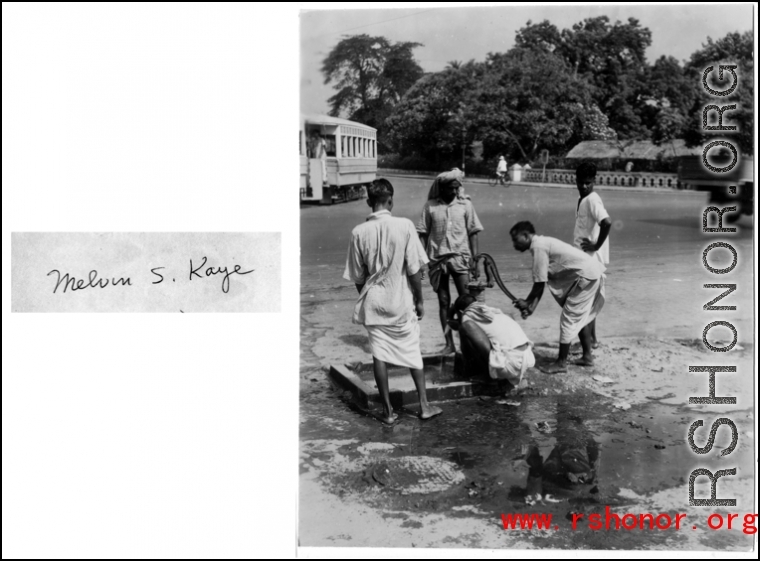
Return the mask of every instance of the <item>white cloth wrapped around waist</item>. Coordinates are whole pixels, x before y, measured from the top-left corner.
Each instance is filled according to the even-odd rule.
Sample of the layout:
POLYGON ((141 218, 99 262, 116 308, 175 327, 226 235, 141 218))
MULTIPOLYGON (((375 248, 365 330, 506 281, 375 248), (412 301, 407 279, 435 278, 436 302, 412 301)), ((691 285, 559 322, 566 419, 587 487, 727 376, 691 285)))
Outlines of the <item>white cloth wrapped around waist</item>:
POLYGON ((605 283, 606 275, 603 274, 599 279, 591 280, 580 277, 561 298, 554 297, 562 307, 560 322, 560 343, 567 344, 571 343, 574 338, 578 336, 582 328, 587 325, 597 317, 605 303, 605 283))
POLYGON ((416 316, 412 314, 405 323, 397 325, 368 325, 364 327, 367 329, 371 354, 377 359, 394 365, 416 369, 423 369, 423 363, 420 346, 420 327, 416 316))
POLYGON ((497 343, 493 344, 489 357, 489 374, 492 379, 507 380, 515 386, 519 385, 527 369, 535 366, 535 358, 532 350, 533 344, 529 342, 516 348, 505 351, 503 347, 497 343))
POLYGON ((491 350, 489 356, 489 374, 491 378, 507 380, 517 386, 528 369, 536 364, 532 350, 533 345, 516 322, 497 308, 493 308, 481 303, 474 303, 468 307, 463 316, 463 321, 472 321, 479 325, 487 336, 491 345, 491 350))

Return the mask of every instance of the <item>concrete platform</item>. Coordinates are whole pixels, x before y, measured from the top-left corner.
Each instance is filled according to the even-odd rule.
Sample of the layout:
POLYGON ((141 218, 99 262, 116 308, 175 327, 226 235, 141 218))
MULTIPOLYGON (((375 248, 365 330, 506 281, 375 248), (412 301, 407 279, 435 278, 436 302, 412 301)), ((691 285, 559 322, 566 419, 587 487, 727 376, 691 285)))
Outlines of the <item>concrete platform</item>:
MULTIPOLYGON (((487 380, 466 378, 461 353, 454 356, 432 355, 423 356, 428 402, 444 401, 481 395, 498 395, 498 384, 487 380)), ((372 362, 350 365, 331 365, 329 375, 330 380, 341 389, 351 391, 356 405, 367 411, 381 409, 381 404, 379 393, 375 383, 372 362)), ((394 409, 418 404, 418 396, 409 369, 404 367, 392 366, 388 370, 391 403, 394 409)))

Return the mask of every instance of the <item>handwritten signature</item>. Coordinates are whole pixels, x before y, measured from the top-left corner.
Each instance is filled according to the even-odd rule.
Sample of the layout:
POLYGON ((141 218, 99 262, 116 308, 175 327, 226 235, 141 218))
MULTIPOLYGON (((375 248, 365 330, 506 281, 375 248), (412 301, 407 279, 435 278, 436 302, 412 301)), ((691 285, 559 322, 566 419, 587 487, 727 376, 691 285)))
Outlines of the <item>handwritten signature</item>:
MULTIPOLYGON (((62 274, 60 270, 54 269, 49 272, 47 276, 56 274, 57 278, 53 294, 63 285, 62 292, 82 290, 88 288, 105 288, 109 286, 133 286, 131 277, 107 278, 98 278, 98 270, 91 270, 87 279, 78 279, 68 273, 62 274)), ((202 261, 196 267, 190 258, 188 280, 191 281, 219 275, 223 275, 221 287, 224 294, 228 293, 230 286, 230 276, 235 274, 242 275, 253 273, 255 269, 244 271, 241 265, 235 265, 231 270, 226 266, 209 266, 204 269, 208 261, 207 257, 203 256, 202 261)), ((159 279, 152 281, 152 285, 160 284, 167 278, 160 271, 167 267, 154 267, 149 271, 159 279)), ((177 281, 173 277, 171 281, 177 281)))
POLYGON ((54 272, 58 275, 55 287, 53 291, 54 294, 62 283, 64 284, 62 292, 66 292, 68 288, 74 291, 92 287, 97 287, 104 288, 110 285, 114 286, 118 285, 127 286, 132 286, 131 280, 128 276, 125 280, 123 277, 110 279, 103 278, 97 279, 98 272, 95 270, 90 271, 87 282, 81 279, 77 279, 71 276, 67 273, 62 276, 59 270, 54 269, 49 272, 47 276, 51 276, 54 272))

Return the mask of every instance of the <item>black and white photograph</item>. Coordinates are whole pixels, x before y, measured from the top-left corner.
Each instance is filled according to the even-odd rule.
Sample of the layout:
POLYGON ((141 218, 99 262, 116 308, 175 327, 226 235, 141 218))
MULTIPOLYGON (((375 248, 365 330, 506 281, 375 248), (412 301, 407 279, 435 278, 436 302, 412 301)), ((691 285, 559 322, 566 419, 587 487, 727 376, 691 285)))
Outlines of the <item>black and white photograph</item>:
POLYGON ((754 3, 632 4, 113 2, 2 3, 3 148, 2 557, 6 559, 103 559, 693 557, 757 558, 757 353, 756 104, 757 8, 754 3))
POLYGON ((298 541, 305 548, 423 548, 457 550, 605 550, 700 551, 752 555, 757 543, 755 328, 755 6, 750 4, 648 5, 554 5, 305 10, 300 14, 300 343, 298 541))

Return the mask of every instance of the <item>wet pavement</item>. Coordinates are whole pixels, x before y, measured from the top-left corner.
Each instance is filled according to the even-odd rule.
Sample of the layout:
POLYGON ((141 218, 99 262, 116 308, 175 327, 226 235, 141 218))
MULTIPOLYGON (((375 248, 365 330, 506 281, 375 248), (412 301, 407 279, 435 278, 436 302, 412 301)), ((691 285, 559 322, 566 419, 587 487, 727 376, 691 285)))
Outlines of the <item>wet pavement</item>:
MULTIPOLYGON (((639 239, 624 239, 613 231, 611 276, 615 292, 600 316, 603 337, 594 369, 572 368, 568 375, 550 376, 531 368, 527 384, 503 398, 483 396, 439 403, 445 413, 429 421, 418 420, 414 405, 403 409, 395 426, 384 426, 357 408, 349 393, 332 387, 326 375, 330 362, 367 362, 369 355, 362 327, 349 324, 356 292, 340 280, 348 232, 367 212, 362 201, 336 212, 351 219, 338 231, 319 240, 323 246, 303 258, 302 288, 301 451, 301 545, 628 549, 691 549, 748 550, 754 538, 739 531, 709 531, 705 525, 706 510, 688 506, 687 485, 690 472, 698 466, 714 470, 737 466, 738 477, 720 482, 721 493, 742 498, 736 508, 709 509, 716 512, 751 512, 754 469, 753 396, 745 390, 753 385, 753 346, 742 337, 738 357, 741 377, 725 382, 723 395, 735 395, 745 389, 736 406, 726 408, 741 430, 739 447, 727 458, 717 456, 730 443, 729 430, 718 431, 711 455, 698 458, 685 443, 689 428, 696 418, 704 418, 707 427, 721 411, 687 404, 688 396, 706 384, 683 372, 689 363, 703 363, 707 356, 696 338, 702 332, 692 313, 704 303, 671 282, 656 291, 642 279, 668 262, 667 278, 682 275, 687 284, 700 282, 698 235, 677 230, 657 253, 649 250, 659 234, 695 215, 703 201, 693 193, 675 201, 683 207, 658 224, 658 216, 674 195, 621 194, 634 198, 626 203, 609 201, 608 210, 633 222, 638 211, 647 224, 633 228, 639 239), (687 514, 687 523, 680 530, 593 531, 583 522, 572 528, 572 514, 605 516, 607 508, 622 517, 625 513, 687 514), (552 530, 504 530, 501 514, 552 514, 552 530)), ((557 305, 549 299, 538 306, 543 315, 523 327, 535 342, 538 365, 556 355, 557 305)), ((520 293, 529 289, 525 259, 511 250, 502 254, 501 272, 510 287, 517 286, 520 293)), ((426 286, 427 316, 423 325, 423 352, 432 352, 438 344, 437 304, 426 286)), ((479 200, 486 207, 504 193, 469 190, 480 213, 479 200)), ((301 235, 317 243, 310 215, 324 209, 304 210, 301 235)), ((544 211, 539 217, 549 224, 555 211, 543 198, 544 211)), ((746 305, 737 322, 751 324, 752 313, 746 305)), ((751 256, 751 239, 743 235, 738 244, 751 256)), ((495 292, 488 303, 509 311, 495 292)), ((706 496, 710 489, 697 482, 697 496, 706 496)), ((508 229, 514 220, 508 216, 500 230, 508 229)), ((747 276, 748 259, 737 276, 747 276)), ((480 250, 497 253, 482 241, 480 250)), ((414 202, 423 185, 414 185, 414 202)), ((556 208, 566 206, 562 194, 556 208)))
MULTIPOLYGON (((567 548, 676 548, 681 537, 678 532, 658 532, 644 538, 623 532, 598 532, 581 525, 571 532, 571 513, 604 514, 607 505, 617 513, 636 512, 641 498, 666 490, 684 486, 698 461, 684 441, 694 415, 688 408, 662 404, 654 401, 621 410, 614 407, 615 401, 586 390, 568 392, 532 386, 510 394, 508 398, 482 397, 440 403, 445 412, 439 417, 425 422, 418 419, 414 408, 402 410, 398 423, 386 427, 357 409, 346 392, 336 391, 325 380, 303 386, 301 432, 305 454, 302 458, 302 470, 316 469, 329 492, 358 501, 413 522, 418 515, 440 513, 452 518, 476 516, 489 525, 500 520, 501 513, 529 513, 552 514, 556 533, 534 536, 538 547, 567 548), (389 487, 371 473, 392 459, 421 456, 440 459, 457 467, 464 479, 449 488, 420 495, 389 487), (545 465, 553 452, 570 450, 580 459, 598 457, 597 469, 591 482, 577 484, 546 469, 531 469, 530 455, 537 455, 545 465), (323 454, 309 442, 349 442, 323 454), (336 454, 349 463, 348 469, 337 469, 331 464, 336 454), (529 496, 537 493, 545 499, 529 505, 529 496), (373 455, 359 449, 367 445, 377 445, 373 455)), ((752 446, 742 448, 732 459, 746 475, 752 473, 752 446)), ((730 544, 732 549, 750 544, 752 538, 740 535, 730 544)), ((661 510, 674 519, 681 507, 661 510)), ((718 439, 718 446, 725 447, 729 444, 718 439)))

